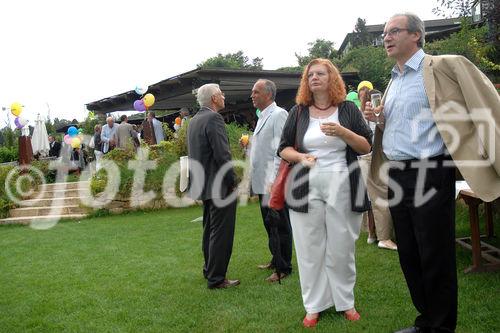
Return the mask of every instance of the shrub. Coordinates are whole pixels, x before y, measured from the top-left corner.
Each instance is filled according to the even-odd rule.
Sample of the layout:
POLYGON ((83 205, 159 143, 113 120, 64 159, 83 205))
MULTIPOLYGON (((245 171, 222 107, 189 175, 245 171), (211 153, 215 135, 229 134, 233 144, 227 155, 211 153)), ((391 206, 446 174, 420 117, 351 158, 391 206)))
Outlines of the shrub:
MULTIPOLYGON (((13 196, 17 199, 22 199, 21 195, 16 188, 16 183, 21 174, 20 169, 16 166, 11 165, 7 166, 0 166, 0 184, 4 184, 0 188, 0 218, 7 217, 9 210, 16 207, 16 204, 8 194, 6 188, 8 188, 13 196), (7 181, 8 174, 11 174, 11 178, 7 181)), ((28 182, 28 177, 23 177, 20 183, 20 189, 22 193, 26 193, 31 189, 36 190, 43 181, 47 182, 48 166, 48 161, 34 161, 31 166, 40 170, 45 177, 41 179, 38 174, 31 170, 30 169, 29 175, 31 176, 32 182, 28 182)))
MULTIPOLYGON (((187 156, 187 125, 184 125, 177 133, 177 138, 172 137, 171 141, 163 141, 159 144, 149 146, 143 143, 142 148, 149 150, 148 160, 154 160, 158 163, 155 169, 147 171, 145 179, 144 192, 153 191, 159 196, 162 195, 163 180, 170 166, 178 160, 180 156, 187 156)), ((116 149, 105 155, 104 159, 112 160, 116 163, 120 171, 121 176, 119 190, 118 194, 124 198, 129 198, 134 180, 134 170, 128 169, 128 161, 136 159, 136 155, 134 150, 126 150, 116 149)), ((232 123, 226 125, 232 156, 234 160, 243 160, 245 156, 244 150, 240 147, 239 142, 242 133, 250 133, 248 128, 232 123)), ((91 181, 91 192, 95 195, 103 191, 107 183, 108 176, 105 170, 101 170, 94 175, 91 181)), ((239 180, 243 175, 243 169, 238 167, 236 171, 239 180)), ((179 177, 175 180, 177 194, 180 195, 178 191, 179 177)))
POLYGON ((17 161, 18 159, 18 148, 16 147, 0 147, 0 163, 4 163, 8 162, 17 161))

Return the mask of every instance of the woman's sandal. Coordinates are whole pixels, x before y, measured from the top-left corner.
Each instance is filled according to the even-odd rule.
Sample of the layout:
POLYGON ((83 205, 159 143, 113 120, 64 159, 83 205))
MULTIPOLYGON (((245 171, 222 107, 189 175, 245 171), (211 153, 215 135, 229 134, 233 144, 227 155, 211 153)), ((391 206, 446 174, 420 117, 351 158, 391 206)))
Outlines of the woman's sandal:
POLYGON ((344 317, 349 321, 357 321, 361 318, 359 313, 355 310, 352 312, 344 312, 344 317))
POLYGON ((316 326, 319 320, 319 316, 313 319, 311 319, 307 318, 307 315, 306 315, 303 320, 303 326, 307 328, 311 328, 316 326))

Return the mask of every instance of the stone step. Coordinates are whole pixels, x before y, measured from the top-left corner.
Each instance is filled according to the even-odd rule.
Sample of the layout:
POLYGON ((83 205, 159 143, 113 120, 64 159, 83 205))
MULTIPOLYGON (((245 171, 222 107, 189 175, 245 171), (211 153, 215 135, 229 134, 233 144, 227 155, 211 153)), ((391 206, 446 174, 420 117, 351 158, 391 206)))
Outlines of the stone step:
MULTIPOLYGON (((50 198, 47 198, 43 199, 37 199, 23 200, 20 205, 22 207, 50 207, 56 199, 50 198)), ((82 198, 86 198, 84 197, 65 197, 63 198, 58 198, 58 205, 62 206, 81 205, 82 203, 82 198)))
POLYGON ((90 210, 87 208, 81 207, 78 205, 71 205, 69 206, 45 207, 28 207, 11 209, 9 212, 10 217, 24 217, 37 216, 35 217, 47 216, 54 213, 64 215, 85 214, 90 210), (54 212, 51 210, 54 209, 54 212))
POLYGON ((26 198, 26 200, 35 199, 49 199, 57 197, 58 198, 77 197, 88 196, 88 192, 84 191, 81 192, 77 189, 70 189, 66 190, 47 190, 43 192, 40 195, 40 192, 36 192, 26 198))
POLYGON ((81 184, 87 186, 89 186, 89 181, 84 181, 80 182, 74 182, 56 183, 46 184, 45 186, 45 190, 48 191, 52 191, 58 189, 64 189, 68 190, 73 189, 77 189, 80 185, 81 184))
POLYGON ((38 216, 16 217, 9 217, 11 218, 0 219, 0 225, 15 224, 29 225, 34 220, 38 221, 43 223, 43 221, 48 221, 54 219, 62 220, 75 219, 83 219, 88 215, 84 214, 68 214, 64 215, 55 216, 57 215, 45 216, 38 216))

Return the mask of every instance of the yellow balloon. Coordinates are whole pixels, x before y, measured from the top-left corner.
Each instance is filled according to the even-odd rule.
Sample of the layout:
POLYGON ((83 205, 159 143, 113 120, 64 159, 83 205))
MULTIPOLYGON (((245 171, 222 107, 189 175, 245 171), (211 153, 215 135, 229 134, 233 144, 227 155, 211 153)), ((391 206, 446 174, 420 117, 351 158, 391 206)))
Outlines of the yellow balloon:
POLYGON ((373 84, 369 81, 363 81, 359 83, 357 90, 359 92, 361 89, 362 88, 366 86, 369 90, 372 90, 373 88, 373 84))
POLYGON ((81 143, 81 142, 80 138, 76 137, 74 137, 71 142, 72 149, 73 148, 79 148, 81 143))
POLYGON ((20 103, 16 102, 15 102, 11 104, 11 112, 14 116, 18 117, 21 114, 22 110, 22 105, 20 103))
POLYGON ((150 92, 143 97, 143 101, 146 107, 151 107, 155 102, 155 97, 150 92))

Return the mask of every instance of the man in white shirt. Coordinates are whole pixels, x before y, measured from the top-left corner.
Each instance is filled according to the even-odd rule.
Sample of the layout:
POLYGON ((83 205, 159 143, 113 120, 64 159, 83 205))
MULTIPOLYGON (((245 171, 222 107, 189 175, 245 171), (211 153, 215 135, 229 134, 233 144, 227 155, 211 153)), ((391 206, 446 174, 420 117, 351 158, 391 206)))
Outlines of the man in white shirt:
POLYGON ((280 275, 275 272, 265 280, 274 282, 289 275, 292 269, 291 261, 292 253, 292 233, 287 208, 278 211, 279 219, 276 215, 270 214, 271 210, 268 206, 270 188, 276 176, 281 160, 277 153, 282 131, 288 115, 287 111, 277 106, 274 100, 276 95, 276 85, 271 80, 260 79, 254 84, 251 95, 254 106, 262 111, 252 138, 250 149, 251 171, 251 192, 258 195, 261 209, 261 213, 268 236, 270 250, 273 257, 270 263, 258 266, 262 269, 276 268, 280 275))
POLYGON ((114 123, 114 119, 111 117, 107 117, 106 122, 108 123, 102 127, 101 135, 102 147, 102 153, 105 154, 109 152, 111 150, 115 148, 116 144, 116 135, 117 127, 114 123))

